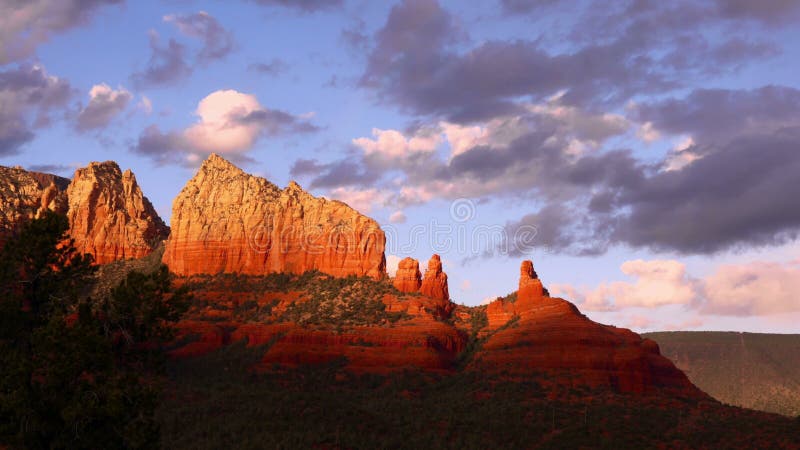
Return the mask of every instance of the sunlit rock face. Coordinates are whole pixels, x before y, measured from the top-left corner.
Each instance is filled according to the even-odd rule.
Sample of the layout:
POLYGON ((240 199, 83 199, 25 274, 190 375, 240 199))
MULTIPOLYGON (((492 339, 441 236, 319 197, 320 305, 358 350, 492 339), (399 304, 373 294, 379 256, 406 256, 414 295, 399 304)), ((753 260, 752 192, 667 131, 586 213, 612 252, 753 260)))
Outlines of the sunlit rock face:
POLYGON ((629 330, 596 323, 585 316, 571 303, 563 299, 550 297, 535 272, 531 261, 523 261, 520 271, 519 289, 515 299, 498 299, 487 306, 488 327, 485 333, 487 339, 475 360, 475 367, 521 374, 532 372, 548 372, 558 376, 569 376, 583 384, 606 387, 625 392, 646 392, 663 388, 671 389, 695 396, 703 396, 671 362, 660 354, 658 344, 629 330))
POLYGON ((18 167, 8 167, 0 166, 0 246, 7 237, 27 221, 40 217, 47 210, 65 214, 67 208, 66 188, 69 183, 68 179, 49 174, 27 171, 18 167))
POLYGON ((143 194, 133 173, 128 169, 123 173, 114 161, 90 163, 87 167, 78 169, 67 189, 68 207, 67 215, 70 226, 70 236, 74 239, 76 248, 81 252, 92 254, 96 263, 103 264, 122 259, 140 258, 151 253, 169 234, 169 229, 158 215, 150 202, 143 194))
POLYGON ((292 181, 286 189, 280 189, 265 179, 250 175, 217 155, 211 155, 202 165, 197 173, 185 186, 173 203, 172 229, 163 260, 174 273, 182 275, 227 273, 260 274, 279 272, 299 273, 316 270, 335 276, 359 275, 380 278, 385 277, 385 235, 376 221, 359 213, 344 203, 313 197, 292 181))
POLYGON ((439 254, 434 254, 429 261, 427 270, 421 284, 420 292, 429 297, 443 301, 449 301, 449 296, 447 276, 442 269, 442 264, 439 254))
POLYGON ((409 257, 406 257, 398 263, 398 268, 393 283, 394 287, 400 291, 405 293, 418 292, 421 286, 421 273, 419 269, 419 264, 417 260, 409 257))

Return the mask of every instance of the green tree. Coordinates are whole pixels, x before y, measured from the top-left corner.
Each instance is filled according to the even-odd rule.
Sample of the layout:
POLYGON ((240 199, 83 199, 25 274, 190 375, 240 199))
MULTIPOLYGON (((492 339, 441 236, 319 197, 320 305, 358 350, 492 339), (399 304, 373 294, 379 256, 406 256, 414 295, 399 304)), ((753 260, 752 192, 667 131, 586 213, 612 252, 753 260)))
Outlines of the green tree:
POLYGON ((156 445, 160 431, 153 417, 158 398, 163 342, 171 337, 169 324, 177 319, 185 307, 187 295, 184 290, 173 291, 169 274, 164 267, 151 274, 132 273, 106 298, 94 300, 85 297, 94 272, 90 255, 80 255, 66 236, 68 225, 66 217, 49 213, 25 226, 7 242, 0 253, 0 443, 31 448, 142 448, 156 445))

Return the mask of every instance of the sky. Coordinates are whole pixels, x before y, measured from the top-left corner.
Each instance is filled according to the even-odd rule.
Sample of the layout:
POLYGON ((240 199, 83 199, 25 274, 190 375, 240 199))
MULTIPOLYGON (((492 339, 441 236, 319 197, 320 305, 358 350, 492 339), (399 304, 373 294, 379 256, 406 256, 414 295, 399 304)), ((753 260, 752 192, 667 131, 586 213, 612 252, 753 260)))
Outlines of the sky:
POLYGON ((424 265, 432 253, 441 253, 453 301, 474 306, 516 290, 520 261, 530 259, 550 292, 573 301, 591 319, 637 330, 725 330, 800 333, 800 81, 800 2, 785 0, 574 1, 536 0, 439 1, 297 0, 0 0, 0 164, 66 175, 91 161, 113 160, 134 171, 144 192, 168 223, 174 197, 212 151, 282 187, 293 180, 315 195, 341 200, 378 221, 386 232, 389 273, 401 258, 412 255, 424 265))

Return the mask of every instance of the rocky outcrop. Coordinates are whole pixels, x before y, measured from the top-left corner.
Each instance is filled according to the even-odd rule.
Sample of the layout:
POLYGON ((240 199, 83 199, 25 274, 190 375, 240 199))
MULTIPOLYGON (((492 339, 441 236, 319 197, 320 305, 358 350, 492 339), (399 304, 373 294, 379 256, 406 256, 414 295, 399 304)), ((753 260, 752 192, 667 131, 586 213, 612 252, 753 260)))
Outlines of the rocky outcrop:
POLYGON ((542 283, 534 270, 532 261, 526 260, 521 263, 518 291, 518 300, 527 301, 534 301, 543 298, 545 291, 542 283))
POLYGON ((86 167, 77 170, 67 190, 68 204, 67 216, 70 224, 70 235, 75 241, 75 246, 80 252, 93 254, 96 263, 103 264, 122 259, 140 258, 149 254, 167 237, 169 230, 141 190, 133 173, 129 169, 123 173, 114 161, 101 162, 92 162, 86 167))
POLYGON ((409 257, 407 257, 399 262, 397 271, 393 283, 394 287, 401 292, 407 293, 418 292, 421 286, 421 273, 419 269, 419 264, 417 260, 409 257))
POLYGON ((211 155, 202 165, 194 178, 189 181, 173 203, 172 228, 163 260, 175 274, 183 275, 227 273, 262 274, 280 272, 300 273, 314 269, 334 276, 363 275, 378 278, 385 277, 385 235, 375 220, 360 214, 344 203, 313 197, 293 182, 282 190, 265 179, 247 174, 218 155, 211 155))
POLYGON ((427 270, 421 284, 420 292, 424 295, 445 302, 449 302, 449 296, 447 276, 442 270, 442 264, 439 254, 434 254, 429 261, 427 270))
POLYGON ((562 376, 568 376, 571 383, 610 388, 625 392, 646 392, 664 388, 695 396, 703 396, 671 362, 660 354, 657 344, 628 330, 595 323, 585 316, 571 303, 562 299, 549 297, 535 273, 531 261, 522 263, 519 286, 516 298, 498 299, 487 306, 488 328, 482 333, 486 341, 476 356, 472 367, 488 370, 506 371, 513 374, 537 372, 550 373, 556 381, 562 376))
POLYGON ((66 188, 69 183, 68 179, 49 174, 27 171, 19 167, 12 168, 0 166, 0 244, 21 225, 28 221, 39 217, 48 210, 64 214, 67 210, 66 188))

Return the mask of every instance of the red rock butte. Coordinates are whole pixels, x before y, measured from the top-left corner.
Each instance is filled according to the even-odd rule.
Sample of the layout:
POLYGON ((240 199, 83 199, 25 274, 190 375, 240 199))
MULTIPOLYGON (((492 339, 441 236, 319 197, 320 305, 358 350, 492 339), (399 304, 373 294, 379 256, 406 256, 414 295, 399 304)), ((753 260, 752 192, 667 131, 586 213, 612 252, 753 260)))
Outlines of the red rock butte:
POLYGON ((223 158, 212 154, 202 165, 195 176, 188 182, 173 203, 170 238, 162 261, 175 273, 181 275, 232 273, 256 275, 281 272, 298 273, 315 270, 335 276, 359 275, 380 278, 385 276, 385 235, 376 221, 359 213, 344 203, 313 197, 293 182, 282 190, 265 179, 247 174, 223 158))
POLYGON ((157 214, 151 203, 143 194, 133 173, 128 169, 123 173, 115 162, 108 161, 102 163, 92 162, 87 167, 76 170, 72 181, 67 189, 68 207, 67 215, 70 225, 70 235, 75 241, 75 246, 80 252, 92 254, 98 264, 103 264, 122 259, 140 258, 149 254, 169 235, 169 229, 157 214))
POLYGON ((421 274, 419 268, 419 264, 417 260, 409 257, 406 257, 398 263, 398 268, 393 283, 394 287, 401 292, 406 293, 418 292, 421 286, 421 274))
POLYGON ((421 284, 420 291, 423 295, 443 301, 450 301, 447 276, 442 269, 442 264, 439 254, 434 254, 429 261, 427 269, 421 284))
POLYGON ((474 359, 472 367, 521 374, 535 371, 575 377, 585 384, 610 387, 625 392, 646 392, 658 388, 674 389, 696 396, 705 396, 691 384, 686 376, 666 358, 660 355, 658 346, 654 341, 642 338, 632 331, 596 323, 587 318, 571 303, 563 299, 550 297, 533 270, 532 261, 523 261, 520 272, 520 286, 516 301, 498 299, 487 306, 488 329, 484 331, 485 343, 474 359))

